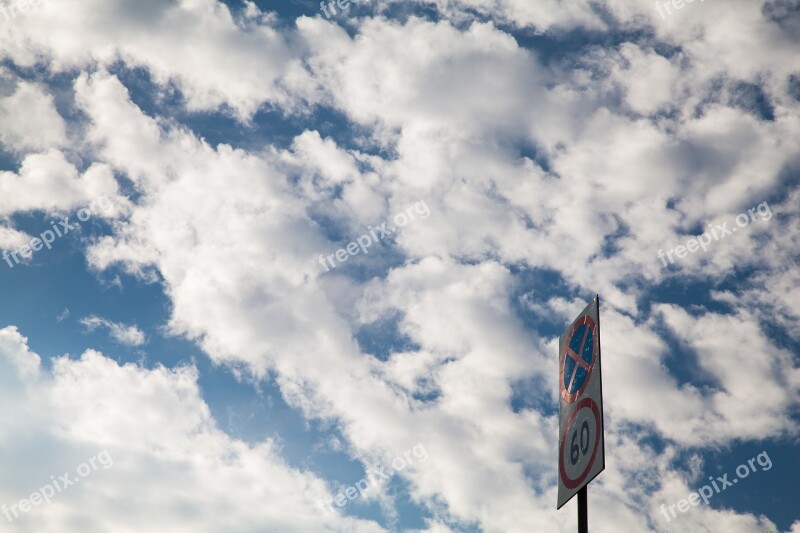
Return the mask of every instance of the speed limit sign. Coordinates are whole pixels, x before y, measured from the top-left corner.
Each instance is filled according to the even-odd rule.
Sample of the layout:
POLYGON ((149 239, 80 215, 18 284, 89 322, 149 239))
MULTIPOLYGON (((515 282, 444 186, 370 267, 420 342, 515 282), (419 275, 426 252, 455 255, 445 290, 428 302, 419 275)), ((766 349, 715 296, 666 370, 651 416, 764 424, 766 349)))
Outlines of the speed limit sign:
POLYGON ((566 438, 561 440, 560 447, 559 473, 563 484, 568 489, 580 488, 587 478, 596 459, 602 435, 601 424, 601 417, 598 405, 590 398, 585 398, 577 404, 566 424, 566 438))
POLYGON ((557 510, 560 508, 604 469, 604 449, 602 403, 602 389, 600 361, 599 298, 595 297, 564 332, 559 339, 559 474, 557 510))

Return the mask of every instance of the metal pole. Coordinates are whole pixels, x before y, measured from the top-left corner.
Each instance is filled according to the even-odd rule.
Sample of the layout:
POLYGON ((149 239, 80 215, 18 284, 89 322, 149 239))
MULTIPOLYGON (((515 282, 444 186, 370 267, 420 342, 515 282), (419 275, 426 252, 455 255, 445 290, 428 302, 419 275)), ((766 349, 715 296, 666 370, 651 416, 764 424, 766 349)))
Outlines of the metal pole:
POLYGON ((587 485, 586 485, 578 491, 578 533, 588 533, 588 520, 587 485))

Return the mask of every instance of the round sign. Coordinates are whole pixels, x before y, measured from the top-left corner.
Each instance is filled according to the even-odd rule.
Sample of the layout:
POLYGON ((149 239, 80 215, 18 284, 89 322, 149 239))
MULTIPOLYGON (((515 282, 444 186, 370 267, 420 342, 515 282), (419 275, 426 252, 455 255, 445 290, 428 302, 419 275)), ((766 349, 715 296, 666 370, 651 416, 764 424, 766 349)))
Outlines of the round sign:
POLYGON ((601 426, 600 410, 596 402, 590 398, 585 398, 579 402, 567 421, 565 428, 564 437, 559 446, 559 470, 563 485, 569 489, 574 489, 580 486, 586 479, 593 465, 599 449, 601 426))
POLYGON ((596 360, 599 346, 597 339, 597 330, 594 320, 588 315, 584 315, 575 323, 566 338, 564 351, 561 355, 560 368, 560 388, 562 398, 569 403, 574 402, 583 392, 590 381, 591 374, 596 360))

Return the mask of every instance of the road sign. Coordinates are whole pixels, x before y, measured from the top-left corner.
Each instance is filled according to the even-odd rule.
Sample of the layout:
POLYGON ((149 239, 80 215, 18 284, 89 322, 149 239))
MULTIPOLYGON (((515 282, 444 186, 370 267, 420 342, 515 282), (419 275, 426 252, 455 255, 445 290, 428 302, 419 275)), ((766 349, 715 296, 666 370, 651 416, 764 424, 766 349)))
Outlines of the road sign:
POLYGON ((559 478, 557 508, 558 510, 604 469, 604 452, 601 367, 600 369, 599 297, 595 297, 564 332, 559 339, 559 478))

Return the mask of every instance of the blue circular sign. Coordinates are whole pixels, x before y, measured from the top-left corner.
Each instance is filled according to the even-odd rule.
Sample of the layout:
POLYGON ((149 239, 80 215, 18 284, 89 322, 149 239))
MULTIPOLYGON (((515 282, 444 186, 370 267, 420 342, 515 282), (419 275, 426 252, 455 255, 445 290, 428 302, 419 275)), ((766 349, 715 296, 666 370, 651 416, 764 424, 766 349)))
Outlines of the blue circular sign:
POLYGON ((562 398, 569 403, 576 400, 588 383, 594 365, 596 350, 596 325, 590 316, 585 315, 576 322, 566 340, 566 347, 562 357, 560 377, 561 381, 560 385, 562 398))

